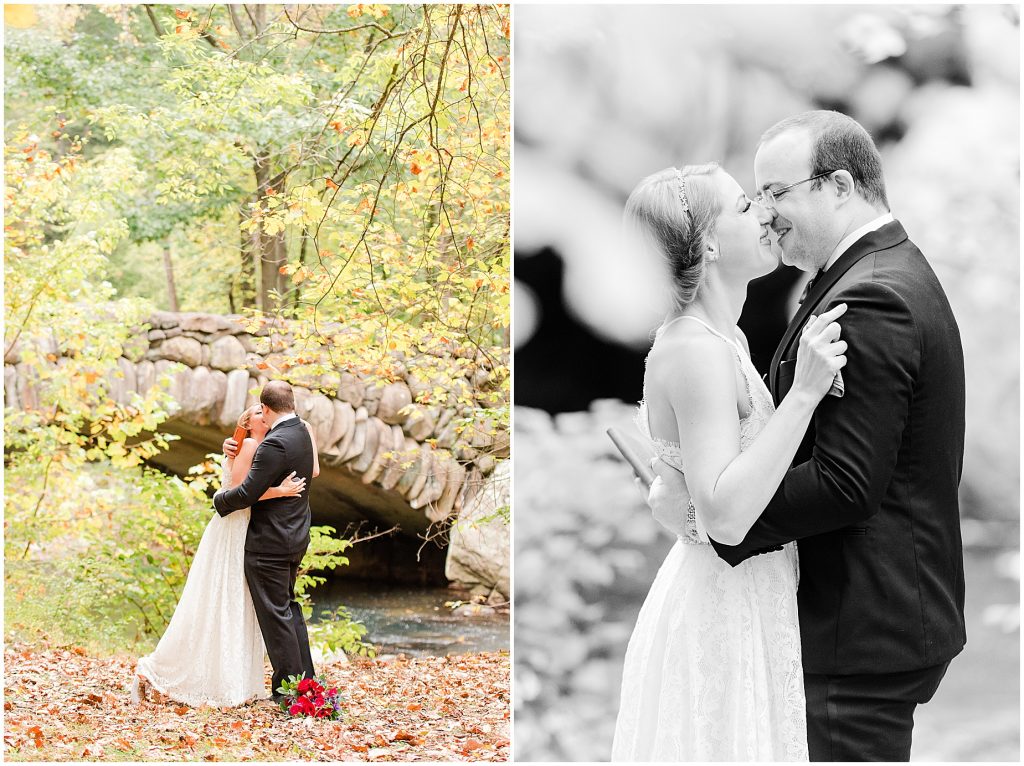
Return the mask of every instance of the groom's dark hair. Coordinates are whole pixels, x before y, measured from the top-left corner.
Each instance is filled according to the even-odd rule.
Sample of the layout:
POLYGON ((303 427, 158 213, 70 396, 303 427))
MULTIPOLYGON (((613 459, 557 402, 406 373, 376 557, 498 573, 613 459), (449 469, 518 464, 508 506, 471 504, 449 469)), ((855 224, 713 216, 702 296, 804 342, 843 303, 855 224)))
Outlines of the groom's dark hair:
MULTIPOLYGON (((867 202, 889 208, 879 152, 867 130, 855 120, 839 111, 816 110, 802 113, 785 119, 770 127, 761 137, 759 146, 781 134, 796 129, 809 130, 812 142, 810 175, 814 176, 842 169, 847 170, 854 179, 857 191, 867 202)), ((822 178, 813 183, 820 188, 822 178)))
POLYGON ((260 395, 260 402, 275 412, 282 413, 294 412, 295 406, 294 394, 291 386, 283 381, 273 380, 264 385, 260 395))

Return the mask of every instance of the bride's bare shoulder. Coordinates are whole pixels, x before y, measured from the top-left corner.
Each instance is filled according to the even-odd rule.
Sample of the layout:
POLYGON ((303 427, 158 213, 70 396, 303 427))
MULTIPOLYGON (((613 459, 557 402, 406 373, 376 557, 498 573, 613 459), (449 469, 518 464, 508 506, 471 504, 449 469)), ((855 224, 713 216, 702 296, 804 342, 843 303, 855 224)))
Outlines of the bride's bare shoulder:
POLYGON ((679 331, 660 337, 648 357, 647 374, 654 379, 666 378, 677 381, 681 378, 685 379, 695 375, 714 378, 717 373, 728 373, 732 368, 732 354, 728 346, 720 339, 699 328, 678 328, 679 331))

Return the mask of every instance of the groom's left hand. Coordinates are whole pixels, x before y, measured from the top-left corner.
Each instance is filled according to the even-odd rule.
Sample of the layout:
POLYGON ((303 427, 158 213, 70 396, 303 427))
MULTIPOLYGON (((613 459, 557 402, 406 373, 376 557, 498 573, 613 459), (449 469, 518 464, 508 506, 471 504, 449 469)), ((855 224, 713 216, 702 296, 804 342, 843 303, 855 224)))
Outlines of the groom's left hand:
POLYGON ((690 500, 690 496, 683 474, 660 459, 653 462, 652 466, 658 476, 651 486, 647 501, 653 516, 659 523, 671 529, 676 528, 684 517, 690 500))

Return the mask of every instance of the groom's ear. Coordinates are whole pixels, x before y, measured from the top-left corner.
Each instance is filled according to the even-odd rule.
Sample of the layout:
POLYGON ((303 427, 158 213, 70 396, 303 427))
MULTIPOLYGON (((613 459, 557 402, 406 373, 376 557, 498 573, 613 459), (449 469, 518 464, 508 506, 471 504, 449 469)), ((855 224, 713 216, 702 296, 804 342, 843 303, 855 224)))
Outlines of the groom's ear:
POLYGON ((832 178, 835 185, 837 196, 837 201, 841 204, 854 196, 856 192, 855 182, 848 170, 838 170, 833 173, 832 178))

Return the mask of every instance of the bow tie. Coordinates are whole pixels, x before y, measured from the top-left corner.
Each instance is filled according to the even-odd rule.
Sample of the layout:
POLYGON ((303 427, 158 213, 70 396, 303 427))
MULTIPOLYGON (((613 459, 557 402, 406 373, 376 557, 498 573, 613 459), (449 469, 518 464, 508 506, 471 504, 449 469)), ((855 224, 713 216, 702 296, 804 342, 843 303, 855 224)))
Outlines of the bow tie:
POLYGON ((819 269, 817 273, 807 282, 803 291, 798 299, 798 304, 802 304, 813 287, 814 285, 820 278, 824 272, 824 269, 819 269))

